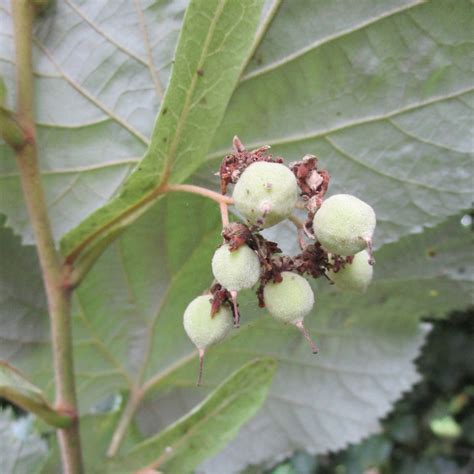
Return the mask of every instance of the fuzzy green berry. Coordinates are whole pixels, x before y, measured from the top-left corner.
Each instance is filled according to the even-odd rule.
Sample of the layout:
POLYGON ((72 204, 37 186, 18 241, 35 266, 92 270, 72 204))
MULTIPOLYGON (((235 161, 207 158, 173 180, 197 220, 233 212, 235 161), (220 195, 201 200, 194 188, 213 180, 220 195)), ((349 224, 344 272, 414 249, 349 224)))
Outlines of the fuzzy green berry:
POLYGON ((326 199, 314 216, 313 225, 314 232, 317 239, 326 251, 339 255, 346 256, 352 256, 368 247, 370 251, 372 238, 376 223, 376 217, 372 207, 361 200, 353 196, 345 194, 339 194, 326 199))
POLYGON ((304 318, 311 310, 314 304, 314 295, 311 287, 305 278, 295 273, 289 272, 282 272, 282 281, 278 283, 271 282, 266 285, 264 289, 264 299, 266 307, 272 316, 284 322, 293 323, 304 318))
POLYGON ((184 313, 183 320, 184 328, 188 336, 199 351, 200 363, 200 367, 198 381, 198 385, 201 385, 204 355, 207 348, 223 340, 233 327, 233 319, 231 311, 228 306, 222 305, 219 310, 215 315, 211 316, 211 297, 208 295, 202 295, 194 299, 187 307, 184 313))
POLYGON ((272 316, 286 323, 294 324, 308 341, 312 349, 313 353, 317 353, 317 348, 304 327, 303 322, 304 317, 310 312, 314 304, 314 294, 311 287, 305 278, 297 274, 290 272, 281 272, 282 280, 280 283, 268 282, 264 289, 264 297, 265 305, 272 316))
POLYGON ((284 220, 292 213, 298 197, 297 181, 293 173, 283 164, 260 161, 252 164, 242 173, 234 188, 233 195, 236 208, 251 224, 266 228, 270 227, 284 220))
POLYGON ((224 244, 216 250, 212 260, 212 269, 215 279, 225 288, 230 291, 239 291, 250 288, 256 284, 260 276, 260 262, 255 252, 246 245, 242 245, 237 249, 231 252, 228 244, 224 244))
POLYGON ((369 263, 370 259, 369 253, 365 250, 354 255, 352 263, 348 263, 342 268, 335 272, 331 270, 327 273, 328 277, 333 281, 336 287, 342 290, 358 292, 362 293, 366 291, 372 279, 373 273, 373 266, 369 263))

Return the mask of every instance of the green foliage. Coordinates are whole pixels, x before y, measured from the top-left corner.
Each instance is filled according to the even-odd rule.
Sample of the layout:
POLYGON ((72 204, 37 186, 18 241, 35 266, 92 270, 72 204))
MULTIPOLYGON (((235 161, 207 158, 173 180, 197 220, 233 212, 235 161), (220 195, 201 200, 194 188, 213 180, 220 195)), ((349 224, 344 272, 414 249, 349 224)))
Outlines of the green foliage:
POLYGON ((39 435, 33 428, 33 421, 31 416, 18 418, 14 417, 12 409, 0 409, 0 448, 1 470, 6 473, 25 474, 38 474, 47 456, 48 450, 46 441, 41 439, 39 435))
MULTIPOLYGON (((146 387, 146 394, 118 455, 175 422, 243 364, 259 356, 276 358, 279 369, 263 407, 221 454, 203 464, 206 472, 236 471, 296 448, 319 453, 339 449, 379 430, 378 420, 390 410, 393 402, 419 378, 413 363, 423 342, 427 327, 418 325, 421 316, 442 317, 447 311, 469 305, 473 271, 469 268, 472 234, 459 224, 460 212, 470 206, 473 82, 470 66, 470 2, 399 0, 346 2, 268 1, 255 38, 261 2, 197 1, 187 13, 172 75, 171 66, 186 2, 153 2, 145 8, 138 2, 127 2, 119 9, 114 1, 55 2, 37 21, 35 32, 38 143, 47 202, 57 240, 70 231, 63 244, 67 254, 104 225, 116 240, 109 246, 74 296, 73 316, 76 371, 86 455, 91 469, 100 464, 125 405, 109 414, 96 414, 105 401, 122 394, 127 401, 134 387, 146 387), (330 193, 350 192, 372 205, 377 213, 377 262, 373 284, 364 296, 342 295, 327 287, 317 287, 315 308, 305 321, 320 347, 320 355, 312 356, 295 328, 283 326, 259 313, 254 298, 239 296, 243 325, 226 343, 209 351, 205 387, 195 388, 197 355, 182 329, 180 318, 187 304, 213 281, 209 263, 221 236, 217 206, 198 197, 170 196, 153 205, 120 235, 114 219, 125 211, 134 219, 146 208, 133 206, 149 198, 169 170, 172 181, 210 182, 212 176, 236 133, 250 147, 271 144, 275 153, 296 159, 313 152, 332 175, 330 193), (124 186, 126 178, 145 153, 144 161, 124 186), (252 59, 238 79, 252 52, 252 59)), ((0 209, 7 217, 7 226, 0 230, 0 355, 18 367, 49 395, 53 390, 48 324, 44 294, 34 248, 20 245, 33 242, 11 151, 0 143, 0 209)), ((9 1, 0 0, 2 74, 7 87, 6 108, 14 105, 14 63, 9 1)), ((284 223, 274 230, 289 251, 297 244, 284 223)), ((369 442, 368 451, 383 452, 384 443, 369 442)), ((473 421, 459 420, 462 429, 473 421)))
POLYGON ((418 362, 423 379, 412 391, 396 404, 394 412, 383 422, 383 434, 373 436, 359 444, 350 446, 347 450, 328 456, 313 457, 303 453, 299 453, 286 462, 271 470, 271 474, 289 473, 294 474, 358 474, 372 468, 383 474, 410 474, 415 473, 458 474, 471 472, 474 465, 472 455, 474 426, 472 413, 474 408, 474 347, 470 342, 474 334, 473 316, 474 312, 454 313, 448 321, 437 321, 418 362), (446 436, 446 432, 432 431, 432 423, 438 421, 457 429, 457 436, 446 436))
POLYGON ((276 368, 275 360, 266 358, 249 362, 227 379, 207 398, 187 415, 157 435, 137 445, 125 454, 123 459, 118 461, 117 466, 126 466, 132 469, 160 460, 159 468, 163 467, 166 472, 186 473, 190 472, 210 455, 216 453, 226 445, 228 441, 234 438, 241 426, 253 416, 264 402, 276 368))
POLYGON ((263 0, 247 0, 240 2, 224 0, 193 0, 189 5, 183 22, 170 82, 145 155, 129 178, 125 181, 117 195, 106 205, 86 219, 62 239, 61 245, 63 256, 77 255, 86 246, 93 248, 109 235, 116 236, 117 230, 131 224, 157 198, 160 187, 165 181, 180 182, 203 162, 214 133, 221 120, 227 104, 249 56, 263 0))

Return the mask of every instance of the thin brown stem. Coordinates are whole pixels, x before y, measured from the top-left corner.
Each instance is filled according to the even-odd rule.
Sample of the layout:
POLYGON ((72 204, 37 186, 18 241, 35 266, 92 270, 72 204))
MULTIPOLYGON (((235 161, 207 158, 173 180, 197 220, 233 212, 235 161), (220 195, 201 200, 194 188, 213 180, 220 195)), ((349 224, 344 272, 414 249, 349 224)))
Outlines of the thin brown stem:
POLYGON ((61 286, 62 273, 61 262, 55 247, 38 165, 33 110, 32 33, 34 14, 34 6, 30 0, 12 0, 16 64, 17 100, 17 117, 23 129, 30 131, 32 140, 16 152, 16 159, 20 174, 24 197, 35 236, 38 254, 46 292, 50 319, 56 391, 56 408, 71 415, 74 421, 70 427, 58 430, 58 434, 64 474, 79 474, 83 472, 76 398, 71 329, 70 298, 70 290, 61 286))
POLYGON ((301 250, 304 250, 307 246, 307 244, 304 237, 306 235, 304 225, 302 221, 294 215, 289 215, 288 220, 294 224, 297 229, 298 241, 301 250))
POLYGON ((310 346, 313 353, 316 354, 318 353, 318 349, 316 345, 311 338, 302 321, 296 321, 295 326, 299 329, 301 333, 307 341, 310 346))
POLYGON ((204 358, 205 354, 205 350, 204 349, 200 349, 198 350, 199 356, 199 369, 198 373, 197 386, 201 386, 202 385, 203 373, 204 358))
POLYGON ((222 228, 224 228, 229 225, 228 208, 226 203, 221 202, 220 204, 219 202, 221 216, 222 228))
POLYGON ((232 205, 235 201, 229 197, 216 192, 209 189, 194 185, 186 184, 168 184, 162 187, 162 193, 171 192, 186 192, 200 195, 211 199, 219 203, 223 203, 227 205, 232 205))

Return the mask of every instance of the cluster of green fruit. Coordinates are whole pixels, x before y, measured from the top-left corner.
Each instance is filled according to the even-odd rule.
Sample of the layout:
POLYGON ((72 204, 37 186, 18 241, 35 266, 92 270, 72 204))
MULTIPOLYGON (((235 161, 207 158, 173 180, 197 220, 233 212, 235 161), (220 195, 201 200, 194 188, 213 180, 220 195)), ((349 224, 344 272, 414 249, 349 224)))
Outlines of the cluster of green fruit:
POLYGON ((281 159, 266 154, 267 146, 248 153, 236 137, 234 143, 235 152, 225 157, 220 169, 221 190, 224 195, 229 184, 234 184, 233 199, 235 206, 246 222, 233 222, 223 228, 224 243, 216 250, 212 260, 212 269, 215 280, 208 293, 197 297, 187 307, 184 314, 184 329, 198 350, 200 357, 199 385, 201 381, 204 354, 207 348, 223 340, 233 327, 238 327, 240 319, 237 298, 238 291, 249 289, 260 283, 257 293, 261 307, 266 307, 271 316, 283 322, 295 325, 308 341, 314 353, 318 350, 303 326, 304 317, 313 309, 314 293, 305 276, 319 277, 324 276, 342 290, 364 292, 371 281, 373 269, 372 238, 376 222, 375 213, 369 205, 354 196, 341 194, 324 199, 329 180, 328 172, 317 169, 317 159, 308 154, 301 161, 285 166, 281 159), (298 223, 297 219, 291 217, 299 200, 308 213, 306 222, 300 223, 298 232, 315 242, 307 244, 300 234, 301 254, 291 257, 282 254, 276 243, 267 240, 259 233, 263 229, 271 227, 289 218, 298 223))

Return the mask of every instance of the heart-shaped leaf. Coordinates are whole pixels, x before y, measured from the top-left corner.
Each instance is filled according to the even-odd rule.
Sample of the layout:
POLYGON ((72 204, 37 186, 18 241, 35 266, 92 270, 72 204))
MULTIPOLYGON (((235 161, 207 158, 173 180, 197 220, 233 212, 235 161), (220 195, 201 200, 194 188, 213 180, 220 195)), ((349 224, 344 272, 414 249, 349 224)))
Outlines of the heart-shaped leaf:
MULTIPOLYGON (((197 355, 182 329, 181 317, 188 302, 211 284, 210 260, 220 237, 219 214, 215 204, 196 196, 174 195, 159 202, 106 251, 77 292, 74 313, 75 358, 81 414, 95 410, 99 402, 119 392, 132 393, 134 387, 142 386, 147 394, 137 418, 143 433, 154 434, 183 415, 234 370, 250 359, 260 356, 269 356, 279 360, 279 369, 268 400, 259 416, 243 430, 226 454, 226 461, 239 470, 246 462, 258 462, 297 447, 319 452, 344 446, 349 441, 354 442, 379 428, 377 420, 389 410, 392 402, 418 378, 412 362, 419 351, 425 330, 418 328, 418 317, 465 306, 469 301, 468 273, 462 269, 469 253, 470 232, 456 220, 422 234, 405 238, 400 243, 387 245, 378 252, 375 281, 367 294, 356 298, 332 291, 322 281, 317 292, 315 313, 307 317, 309 329, 320 345, 321 353, 314 357, 296 329, 279 324, 257 308, 255 294, 242 294, 241 305, 244 325, 224 344, 209 350, 203 388, 195 388, 197 355), (263 428, 258 442, 254 437, 256 425, 263 428), (363 416, 354 418, 354 405, 363 416), (408 260, 413 263, 412 271, 405 266, 408 260), (299 425, 306 419, 315 420, 310 424, 299 425), (288 430, 277 429, 283 421, 288 430), (160 407, 155 417, 156 402, 160 407)), ((2 321, 0 332, 7 344, 0 344, 1 357, 6 357, 31 375, 42 374, 37 383, 51 390, 52 379, 48 347, 40 344, 43 324, 47 327, 44 309, 32 310, 30 301, 40 297, 28 292, 18 300, 10 296, 23 287, 25 270, 13 263, 18 255, 29 264, 30 287, 40 289, 34 251, 30 248, 22 248, 8 230, 1 231, 1 249, 8 253, 13 265, 5 268, 2 279, 2 321), (14 330, 21 325, 29 330, 21 335, 14 330)))

